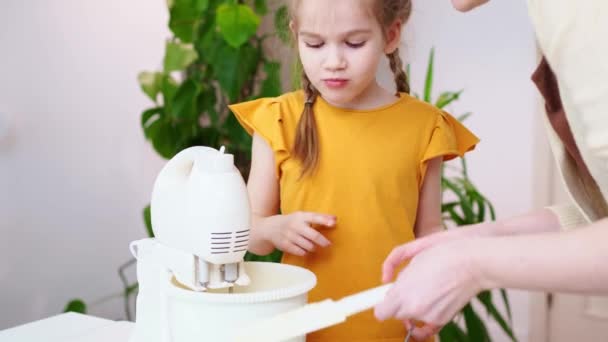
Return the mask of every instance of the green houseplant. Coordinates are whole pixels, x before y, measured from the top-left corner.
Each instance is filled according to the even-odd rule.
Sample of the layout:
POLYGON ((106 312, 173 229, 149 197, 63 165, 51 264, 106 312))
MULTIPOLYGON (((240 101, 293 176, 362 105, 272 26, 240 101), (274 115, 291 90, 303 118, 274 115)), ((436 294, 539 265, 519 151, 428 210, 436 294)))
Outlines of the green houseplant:
MULTIPOLYGON (((275 34, 258 35, 257 31, 262 17, 268 13, 266 0, 258 0, 247 3, 234 0, 169 0, 168 4, 170 15, 169 27, 174 36, 167 42, 163 70, 143 72, 138 76, 141 87, 155 105, 142 113, 141 122, 146 137, 161 156, 168 160, 184 148, 197 145, 216 146, 223 145, 235 155, 238 167, 245 169, 248 163, 251 139, 229 112, 227 104, 261 97, 278 95, 281 91, 279 63, 270 59, 263 49, 264 42, 275 34)), ((286 9, 282 7, 275 12, 275 21, 280 24, 287 18, 286 9)))
MULTIPOLYGON (((281 7, 271 13, 265 0, 248 1, 224 0, 168 0, 169 24, 173 37, 167 41, 163 70, 143 72, 137 77, 144 92, 155 104, 141 114, 141 123, 145 136, 162 158, 169 159, 184 148, 197 145, 217 147, 223 145, 234 154, 237 165, 246 177, 250 158, 250 138, 227 109, 227 104, 260 97, 278 95, 281 91, 279 63, 268 58, 263 49, 264 40, 277 35, 286 41, 287 8, 281 7), (273 14, 277 33, 261 35, 256 32, 262 16, 273 14)), ((478 191, 469 178, 465 159, 461 159, 460 168, 448 164, 446 168, 454 169, 449 176, 444 172, 442 179, 444 197, 442 211, 446 225, 450 222, 458 226, 496 219, 491 203, 478 191)), ((447 324, 439 334, 442 342, 459 341, 491 341, 487 328, 470 302, 452 323, 447 324)), ((515 342, 510 323, 511 315, 506 291, 501 290, 501 296, 507 311, 507 319, 495 308, 491 292, 482 292, 475 299, 485 308, 487 315, 496 321, 507 335, 515 342)), ((458 99, 462 92, 443 92, 433 101, 432 92, 435 53, 431 51, 422 98, 440 108, 444 108, 458 99)), ((128 280, 126 270, 136 262, 131 258, 117 269, 124 288, 120 293, 102 298, 92 304, 120 296, 124 301, 126 319, 131 320, 130 302, 137 289, 137 284, 128 280)), ((86 312, 88 307, 82 299, 74 299, 67 304, 64 311, 86 312)), ((276 251, 268 256, 245 255, 247 260, 280 261, 281 253, 276 251)), ((142 211, 148 236, 152 236, 149 205, 142 211)), ((470 113, 466 113, 458 118, 463 121, 470 113)))
MULTIPOLYGON (((227 104, 268 96, 276 96, 281 92, 280 63, 271 59, 264 49, 265 41, 276 36, 286 41, 286 30, 287 9, 283 6, 273 11, 269 10, 271 3, 266 0, 239 1, 235 0, 167 0, 169 15, 169 26, 172 36, 166 43, 165 53, 162 70, 141 72, 138 77, 142 90, 153 101, 153 106, 141 113, 141 125, 145 135, 159 155, 168 160, 187 147, 202 145, 218 147, 222 145, 235 156, 236 164, 246 178, 250 157, 251 138, 241 127, 234 116, 230 114, 227 104), (272 15, 275 26, 283 29, 267 34, 257 34, 262 18, 272 15)), ((95 304, 117 297, 123 297, 126 319, 133 320, 129 302, 137 290, 137 283, 129 282, 126 272, 136 262, 132 258, 117 269, 124 288, 119 294, 106 296, 91 303, 95 304)), ((87 312, 87 304, 82 299, 74 299, 67 304, 64 311, 87 312)), ((150 219, 150 206, 144 209, 143 214, 148 236, 153 237, 150 219)))

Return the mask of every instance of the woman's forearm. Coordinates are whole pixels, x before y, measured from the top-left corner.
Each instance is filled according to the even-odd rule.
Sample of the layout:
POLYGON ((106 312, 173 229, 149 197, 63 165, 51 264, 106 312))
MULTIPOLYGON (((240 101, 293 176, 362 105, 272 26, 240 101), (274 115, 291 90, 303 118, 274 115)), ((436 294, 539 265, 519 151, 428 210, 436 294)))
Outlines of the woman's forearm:
POLYGON ((608 220, 602 220, 590 226, 570 231, 552 232, 524 235, 492 237, 484 237, 473 239, 467 242, 474 245, 464 247, 470 255, 471 268, 479 280, 483 288, 515 288, 532 290, 568 292, 595 294, 608 294, 608 249, 605 245, 608 241, 608 220))
POLYGON ((554 212, 545 208, 522 215, 494 222, 475 225, 465 229, 470 229, 470 234, 478 236, 500 236, 509 235, 532 234, 547 232, 555 232, 560 230, 560 224, 558 219, 554 212))

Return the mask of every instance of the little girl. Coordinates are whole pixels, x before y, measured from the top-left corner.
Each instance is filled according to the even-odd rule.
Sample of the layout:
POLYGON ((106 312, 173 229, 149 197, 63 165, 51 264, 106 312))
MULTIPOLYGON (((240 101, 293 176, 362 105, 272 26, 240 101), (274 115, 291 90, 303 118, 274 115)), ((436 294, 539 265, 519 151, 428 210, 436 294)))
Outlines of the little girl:
MULTIPOLYGON (((263 256, 276 248, 284 251, 282 262, 308 268, 316 274, 319 283, 309 294, 310 301, 342 297, 381 284, 381 264, 394 246, 441 230, 440 178, 442 161, 461 155, 474 147, 478 139, 449 114, 408 95, 409 87, 398 52, 401 30, 411 13, 411 0, 292 0, 290 29, 294 34, 303 68, 302 81, 303 90, 285 94, 275 98, 265 98, 229 106, 244 128, 253 135, 252 162, 248 184, 253 216, 249 251, 263 256), (384 89, 376 81, 376 72, 382 56, 387 56, 396 81, 397 94, 384 89)), ((347 322, 309 335, 308 341, 402 341, 407 333, 402 321, 377 322, 371 310, 350 318, 347 322)))

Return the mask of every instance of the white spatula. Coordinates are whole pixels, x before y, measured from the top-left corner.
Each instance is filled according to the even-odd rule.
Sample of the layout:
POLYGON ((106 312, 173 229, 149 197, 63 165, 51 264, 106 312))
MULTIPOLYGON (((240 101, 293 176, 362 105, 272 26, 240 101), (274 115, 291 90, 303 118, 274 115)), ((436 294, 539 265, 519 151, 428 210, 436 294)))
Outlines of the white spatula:
POLYGON ((336 301, 330 299, 308 304, 300 308, 280 314, 271 318, 253 322, 250 326, 244 327, 233 342, 277 342, 290 339, 344 322, 347 317, 371 308, 384 299, 386 293, 393 284, 387 284, 348 296, 336 301))

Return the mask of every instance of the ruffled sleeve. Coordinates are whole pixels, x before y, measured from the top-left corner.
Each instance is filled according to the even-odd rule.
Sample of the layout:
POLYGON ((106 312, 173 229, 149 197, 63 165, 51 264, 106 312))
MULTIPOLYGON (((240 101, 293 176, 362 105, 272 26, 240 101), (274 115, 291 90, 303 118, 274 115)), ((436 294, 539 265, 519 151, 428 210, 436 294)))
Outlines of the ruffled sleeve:
POLYGON ((443 156, 443 160, 446 161, 458 157, 462 157, 465 153, 474 149, 479 140, 475 135, 457 120, 447 113, 441 112, 437 117, 434 127, 432 131, 421 161, 421 171, 424 176, 426 169, 426 162, 436 157, 443 156))
POLYGON ((284 127, 282 123, 281 104, 276 98, 262 98, 256 100, 235 104, 229 106, 230 110, 234 113, 237 119, 244 129, 251 135, 255 132, 266 141, 274 152, 276 175, 280 178, 280 166, 288 157, 289 153, 285 141, 284 127))

